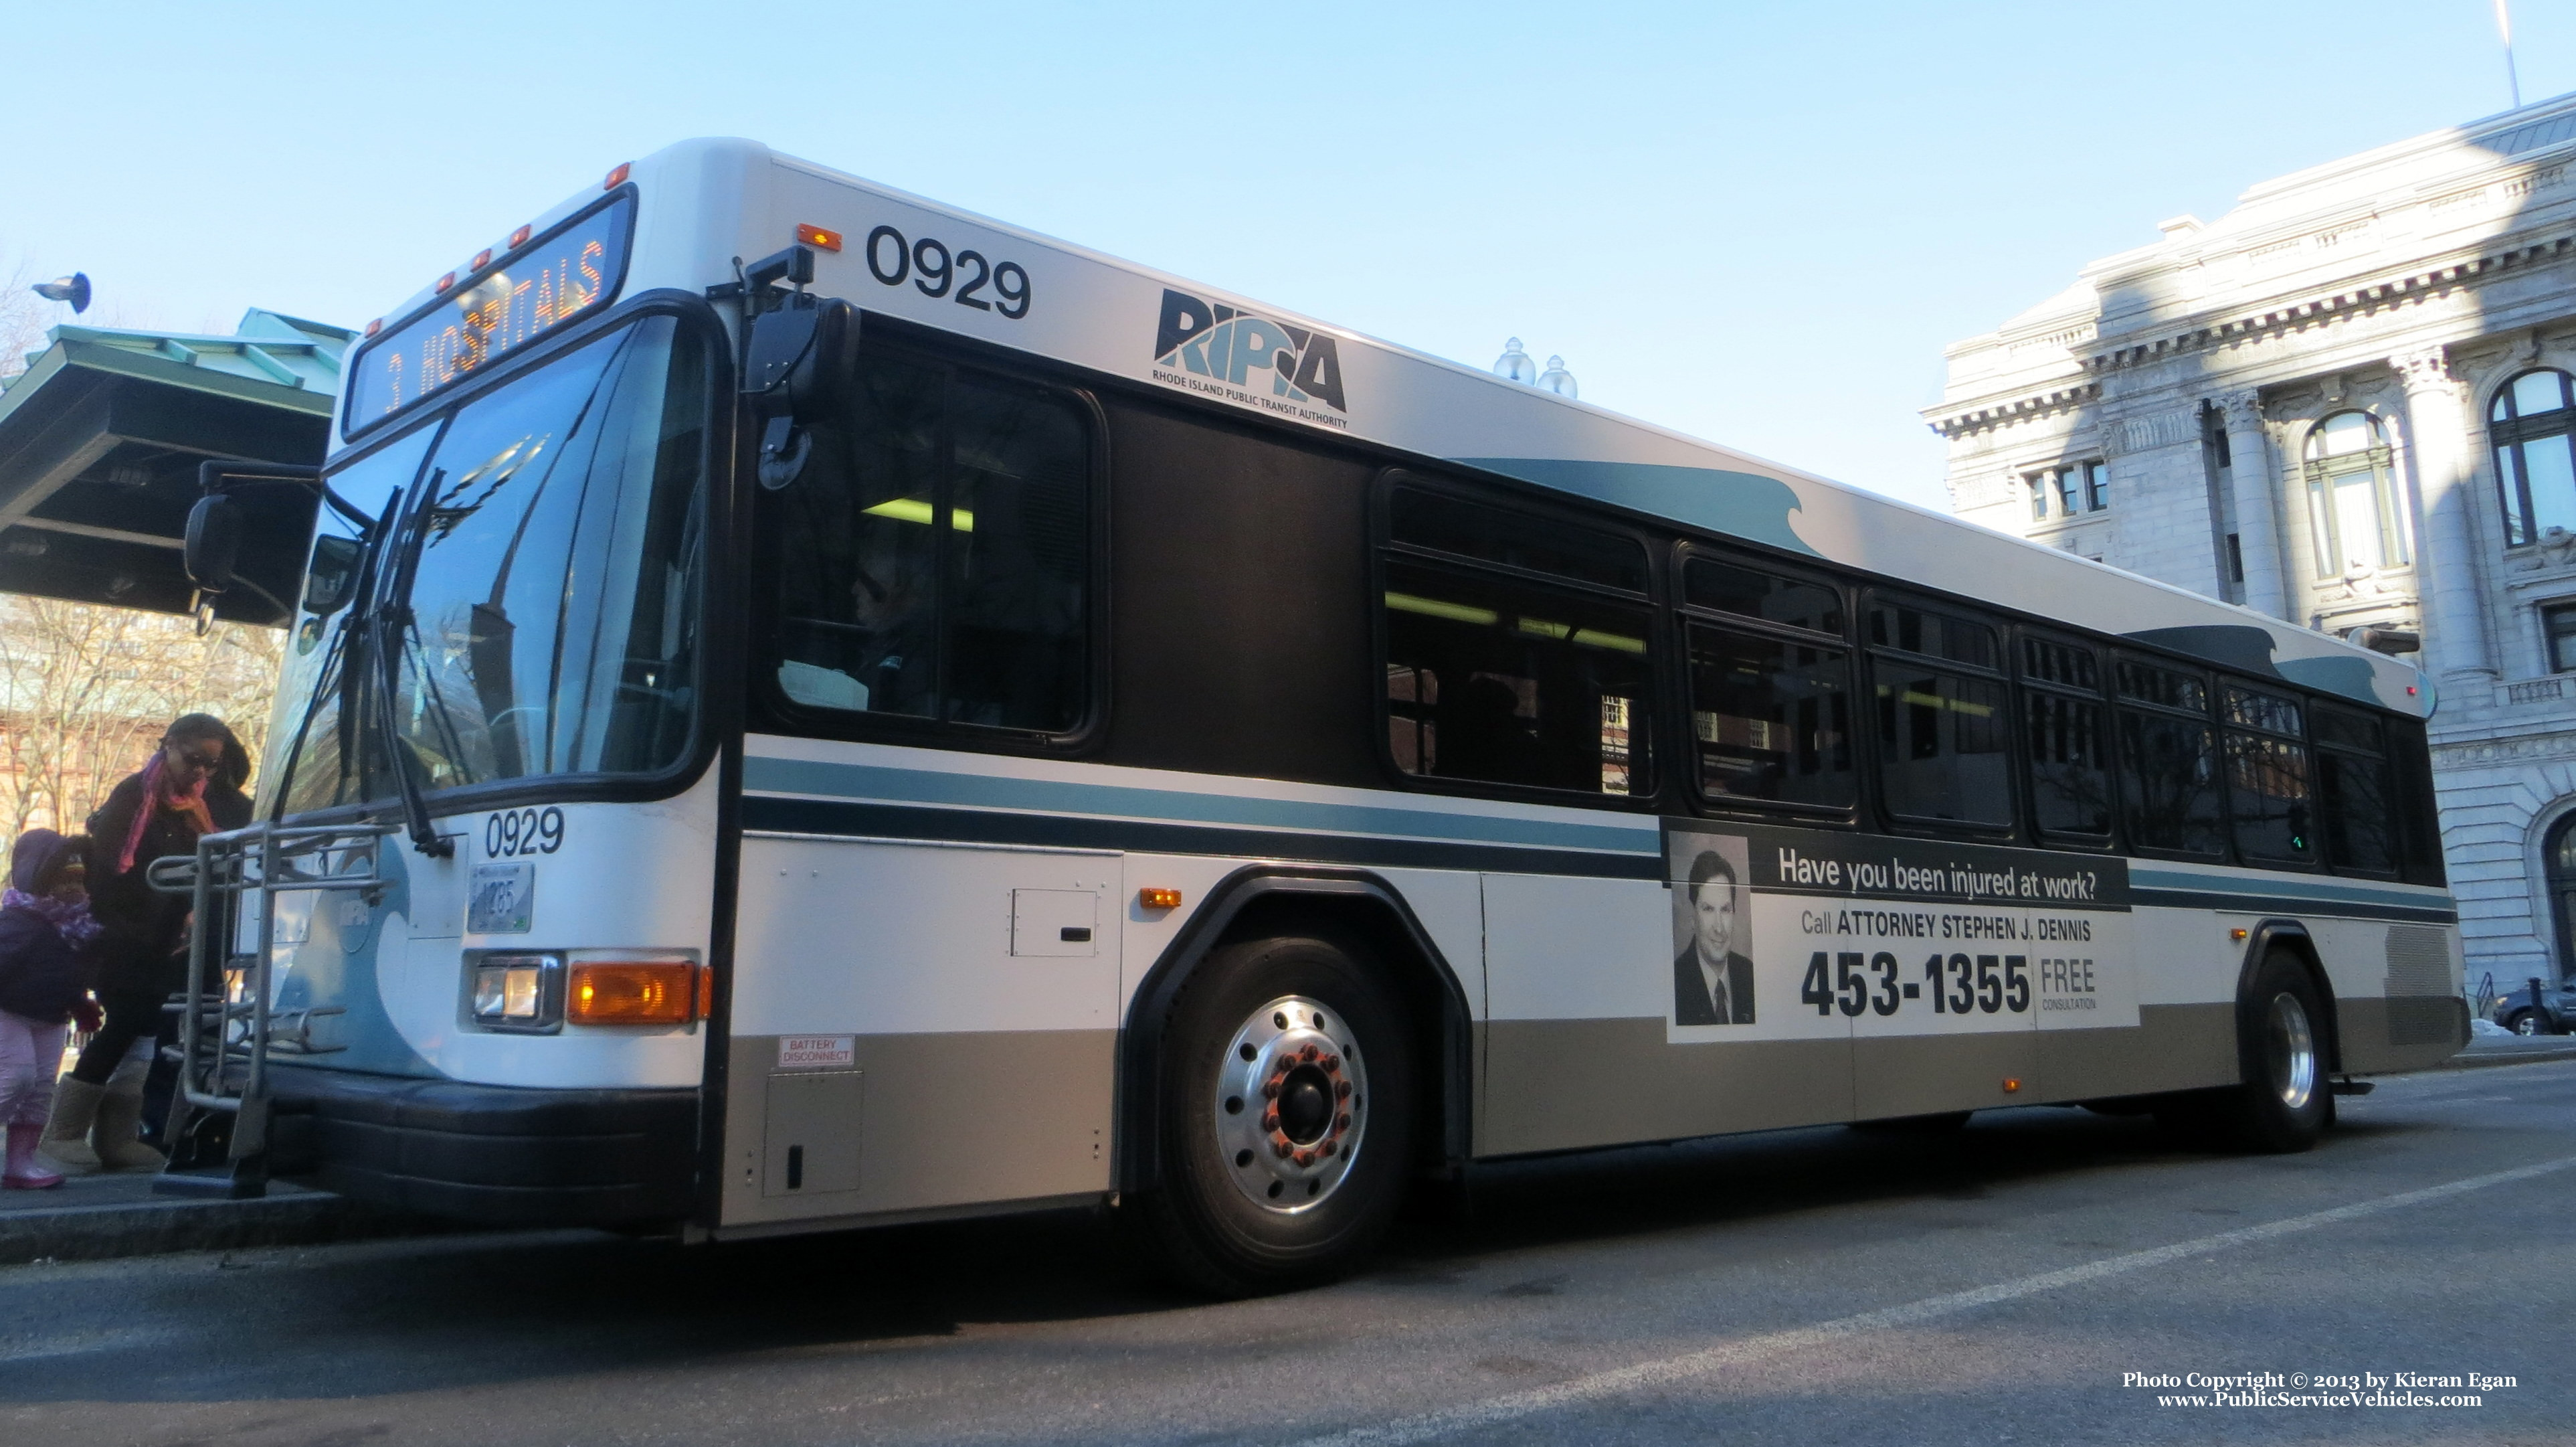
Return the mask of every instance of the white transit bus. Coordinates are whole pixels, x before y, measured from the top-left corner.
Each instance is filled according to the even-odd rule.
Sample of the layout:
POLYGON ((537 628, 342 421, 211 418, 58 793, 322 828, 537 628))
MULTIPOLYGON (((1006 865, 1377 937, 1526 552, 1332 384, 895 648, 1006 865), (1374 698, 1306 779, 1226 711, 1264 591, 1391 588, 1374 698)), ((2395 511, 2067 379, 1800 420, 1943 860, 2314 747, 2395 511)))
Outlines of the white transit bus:
POLYGON ((729 1239, 1081 1204, 1113 1207, 1180 1274, 1221 1292, 1278 1289, 1348 1269, 1410 1186, 1501 1157, 1838 1122, 1953 1123, 1982 1108, 2054 1103, 2157 1114, 2267 1150, 2309 1146, 2358 1076, 2430 1066, 2466 1041, 2459 949, 2432 810, 2422 674, 2341 641, 731 140, 677 144, 514 229, 369 327, 351 356, 308 559, 264 584, 229 554, 273 480, 211 476, 190 556, 202 584, 292 630, 256 824, 165 874, 198 890, 204 971, 173 1178, 305 1177, 368 1200, 496 1222, 577 1222, 729 1239))

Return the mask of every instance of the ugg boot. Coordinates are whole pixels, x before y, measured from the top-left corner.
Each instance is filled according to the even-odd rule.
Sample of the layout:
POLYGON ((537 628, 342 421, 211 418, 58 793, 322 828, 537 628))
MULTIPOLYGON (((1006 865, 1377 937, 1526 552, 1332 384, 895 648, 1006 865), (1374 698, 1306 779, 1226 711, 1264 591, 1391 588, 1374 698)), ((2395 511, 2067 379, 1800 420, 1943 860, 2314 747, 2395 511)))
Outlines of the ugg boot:
POLYGON ((51 1117, 43 1129, 38 1147, 51 1165, 71 1174, 87 1174, 101 1169, 101 1160, 87 1141, 104 1095, 104 1087, 65 1076, 57 1082, 51 1117))
POLYGON ((15 1190, 36 1190, 57 1187, 63 1183, 63 1175, 44 1168, 40 1163, 37 1151, 44 1127, 33 1123, 9 1124, 6 1134, 5 1168, 0 1168, 0 1188, 15 1190))
POLYGON ((106 1170, 159 1170, 167 1163, 164 1154, 139 1140, 138 1130, 142 1107, 141 1080, 134 1081, 129 1088, 120 1088, 114 1080, 97 1103, 93 1136, 95 1155, 106 1170))

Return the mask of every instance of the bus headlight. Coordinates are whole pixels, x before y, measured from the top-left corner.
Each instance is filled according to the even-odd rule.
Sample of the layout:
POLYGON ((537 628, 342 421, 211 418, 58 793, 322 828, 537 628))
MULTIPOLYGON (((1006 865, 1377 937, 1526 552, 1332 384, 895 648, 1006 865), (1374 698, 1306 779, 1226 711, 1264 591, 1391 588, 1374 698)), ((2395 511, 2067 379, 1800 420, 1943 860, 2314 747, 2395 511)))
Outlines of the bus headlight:
POLYGON ((522 1034, 559 1031, 564 1019, 564 964, 560 954, 493 954, 476 957, 471 966, 471 1014, 475 1024, 485 1029, 522 1034))

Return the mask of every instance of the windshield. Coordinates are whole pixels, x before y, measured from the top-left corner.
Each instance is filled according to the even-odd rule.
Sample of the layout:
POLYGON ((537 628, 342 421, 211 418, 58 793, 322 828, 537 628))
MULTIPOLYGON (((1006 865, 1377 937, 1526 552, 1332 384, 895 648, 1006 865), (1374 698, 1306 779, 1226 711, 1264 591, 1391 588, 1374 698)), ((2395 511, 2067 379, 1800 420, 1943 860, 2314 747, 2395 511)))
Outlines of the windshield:
POLYGON ((368 593, 332 609, 328 576, 354 559, 353 527, 324 527, 317 538, 280 709, 277 779, 286 812, 392 797, 398 790, 375 699, 384 671, 372 641, 392 638, 397 654, 393 733, 425 792, 543 775, 660 772, 685 756, 694 720, 704 542, 704 448, 709 406, 703 346, 667 316, 643 318, 551 361, 332 476, 330 485, 359 508, 394 520, 363 563, 368 593), (408 576, 408 599, 387 597, 408 576))

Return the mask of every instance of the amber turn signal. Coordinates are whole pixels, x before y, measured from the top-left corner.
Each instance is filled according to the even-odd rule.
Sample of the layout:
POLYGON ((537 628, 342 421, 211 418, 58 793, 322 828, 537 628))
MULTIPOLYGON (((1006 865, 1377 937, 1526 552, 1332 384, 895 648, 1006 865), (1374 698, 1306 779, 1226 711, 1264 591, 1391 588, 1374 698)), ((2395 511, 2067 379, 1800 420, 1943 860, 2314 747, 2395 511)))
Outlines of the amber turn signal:
POLYGON ((2021 1081, 2017 1078, 2004 1078, 2001 1083, 2004 1093, 2017 1093, 2021 1087, 2021 1081))
POLYGON ((1144 887, 1139 890, 1138 901, 1141 908, 1152 910, 1168 910, 1178 908, 1182 901, 1182 892, 1177 889, 1161 887, 1144 887))
POLYGON ((2249 930, 2242 928, 2232 928, 2229 933, 2231 941, 2242 942, 2248 938, 2249 930))
POLYGON ((653 962, 575 962, 570 965, 565 1018, 568 1023, 582 1025, 683 1025, 697 1019, 700 999, 699 967, 687 961, 653 962))
POLYGON ((800 223, 796 228, 796 238, 798 242, 822 250, 836 253, 842 251, 844 239, 842 233, 823 227, 800 223))

